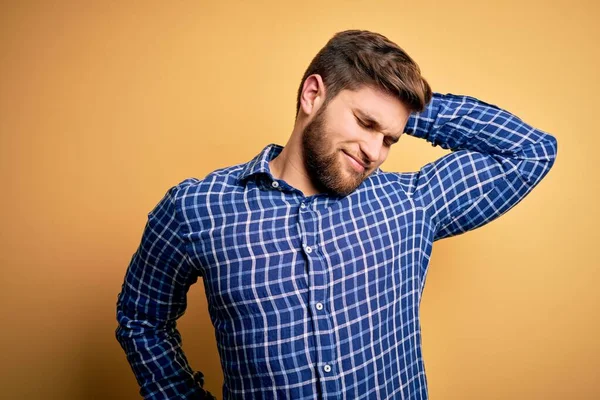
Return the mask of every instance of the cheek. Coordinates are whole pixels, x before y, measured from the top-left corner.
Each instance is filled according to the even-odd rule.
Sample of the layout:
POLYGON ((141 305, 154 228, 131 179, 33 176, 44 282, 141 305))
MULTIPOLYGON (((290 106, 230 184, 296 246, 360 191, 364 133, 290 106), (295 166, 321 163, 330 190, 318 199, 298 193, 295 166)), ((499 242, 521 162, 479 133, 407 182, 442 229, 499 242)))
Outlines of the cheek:
POLYGON ((328 128, 329 132, 339 140, 344 141, 354 141, 360 138, 364 134, 359 126, 355 123, 351 121, 341 120, 331 123, 328 128))

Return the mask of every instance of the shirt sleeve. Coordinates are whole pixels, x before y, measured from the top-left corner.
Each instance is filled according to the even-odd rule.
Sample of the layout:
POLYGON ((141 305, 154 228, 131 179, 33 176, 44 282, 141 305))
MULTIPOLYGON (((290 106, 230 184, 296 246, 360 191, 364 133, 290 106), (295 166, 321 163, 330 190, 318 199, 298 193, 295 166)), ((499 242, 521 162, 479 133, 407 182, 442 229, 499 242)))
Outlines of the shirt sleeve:
POLYGON ((202 399, 203 390, 194 381, 194 372, 190 367, 182 348, 182 338, 176 327, 176 320, 184 314, 186 307, 186 297, 189 287, 197 281, 198 275, 186 256, 185 243, 182 237, 180 217, 177 205, 177 194, 181 184, 169 189, 153 210, 148 213, 148 217, 139 246, 133 255, 127 269, 122 287, 117 299, 117 315, 118 326, 115 332, 116 338, 125 352, 128 361, 140 386, 140 393, 144 399, 202 399))
POLYGON ((411 113, 404 131, 410 135, 425 139, 434 146, 450 149, 450 153, 422 167, 419 171, 412 174, 411 189, 413 197, 429 211, 435 227, 434 241, 456 235, 479 227, 495 219, 519 203, 548 173, 555 161, 557 153, 557 141, 555 137, 524 122, 516 116, 492 104, 464 95, 433 93, 431 101, 421 113, 411 113))

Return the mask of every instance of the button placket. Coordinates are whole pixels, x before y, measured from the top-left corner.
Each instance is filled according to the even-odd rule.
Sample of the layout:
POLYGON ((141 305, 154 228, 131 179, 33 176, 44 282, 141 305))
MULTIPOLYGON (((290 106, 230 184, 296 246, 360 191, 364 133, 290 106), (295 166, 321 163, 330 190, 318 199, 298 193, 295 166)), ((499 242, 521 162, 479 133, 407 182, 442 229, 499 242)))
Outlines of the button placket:
MULTIPOLYGON (((309 285, 309 300, 313 311, 311 316, 316 342, 320 347, 315 362, 315 366, 322 376, 329 377, 319 383, 324 392, 335 392, 339 390, 339 379, 332 379, 336 373, 333 368, 336 362, 335 338, 331 329, 333 325, 332 317, 326 308, 323 299, 327 299, 328 293, 327 277, 328 273, 323 255, 316 251, 318 246, 318 240, 319 212, 313 208, 310 200, 302 199, 299 204, 298 213, 298 221, 301 238, 301 247, 306 257, 309 285)), ((326 248, 319 247, 323 252, 326 248)))

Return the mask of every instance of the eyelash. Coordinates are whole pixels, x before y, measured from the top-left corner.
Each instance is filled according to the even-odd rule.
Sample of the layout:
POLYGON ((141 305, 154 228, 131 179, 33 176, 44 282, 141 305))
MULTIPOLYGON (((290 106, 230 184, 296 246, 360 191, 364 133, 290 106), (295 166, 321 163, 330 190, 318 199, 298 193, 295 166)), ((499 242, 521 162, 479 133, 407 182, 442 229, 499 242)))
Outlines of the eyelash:
POLYGON ((368 125, 364 123, 360 120, 358 120, 361 125, 365 128, 371 130, 373 129, 373 126, 372 125, 368 125))
MULTIPOLYGON (((372 130, 373 128, 373 126, 372 125, 368 125, 362 122, 361 120, 357 119, 360 124, 361 125, 366 129, 372 130)), ((394 144, 394 142, 385 142, 386 146, 388 146, 388 147, 394 144)))

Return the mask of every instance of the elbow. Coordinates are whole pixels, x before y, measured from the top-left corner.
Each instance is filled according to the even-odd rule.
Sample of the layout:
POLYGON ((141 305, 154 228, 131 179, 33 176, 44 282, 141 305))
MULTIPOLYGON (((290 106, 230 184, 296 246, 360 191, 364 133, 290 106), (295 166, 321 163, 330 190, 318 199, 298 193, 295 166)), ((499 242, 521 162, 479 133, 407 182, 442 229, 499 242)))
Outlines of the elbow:
POLYGON ((548 173, 552 168, 555 163, 557 155, 557 140, 555 136, 543 132, 543 137, 538 141, 523 149, 522 156, 519 163, 518 172, 522 179, 525 180, 530 188, 535 187, 548 173))
POLYGON ((553 164, 555 160, 557 155, 557 151, 558 143, 557 138, 553 134, 537 129, 537 132, 539 136, 536 141, 539 148, 538 153, 547 161, 553 164))
POLYGON ((548 134, 547 133, 547 137, 548 145, 547 146, 548 150, 550 165, 553 165, 555 161, 557 154, 558 142, 556 137, 552 135, 548 134))
POLYGON ((555 163, 557 155, 558 142, 556 137, 548 133, 544 133, 544 139, 539 143, 538 158, 538 162, 542 164, 542 170, 541 175, 538 179, 543 178, 549 171, 555 163))
POLYGON ((536 130, 538 137, 534 137, 534 141, 528 145, 523 147, 521 157, 524 160, 540 162, 550 166, 554 164, 557 154, 558 141, 556 137, 551 134, 540 130, 536 130))
POLYGON ((130 302, 123 291, 118 296, 116 307, 116 318, 117 326, 114 332, 115 337, 121 344, 137 336, 140 336, 144 334, 147 323, 146 324, 138 319, 139 317, 133 309, 126 305, 130 302))

